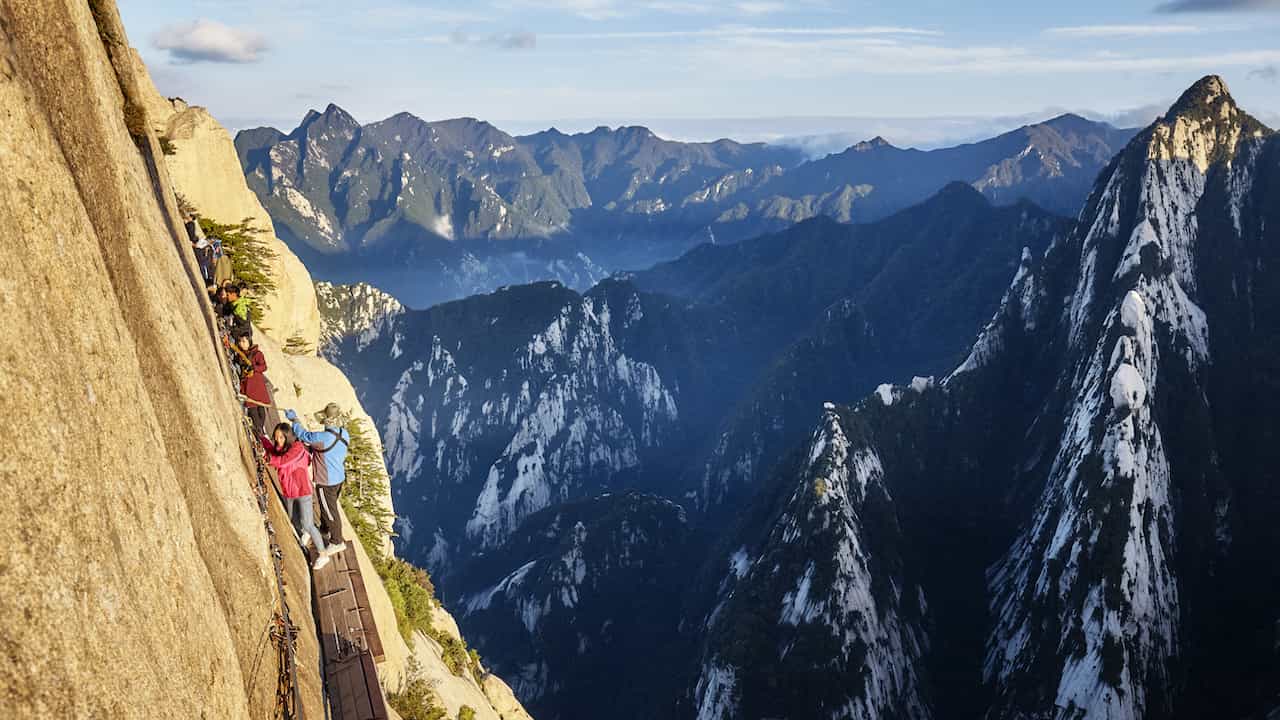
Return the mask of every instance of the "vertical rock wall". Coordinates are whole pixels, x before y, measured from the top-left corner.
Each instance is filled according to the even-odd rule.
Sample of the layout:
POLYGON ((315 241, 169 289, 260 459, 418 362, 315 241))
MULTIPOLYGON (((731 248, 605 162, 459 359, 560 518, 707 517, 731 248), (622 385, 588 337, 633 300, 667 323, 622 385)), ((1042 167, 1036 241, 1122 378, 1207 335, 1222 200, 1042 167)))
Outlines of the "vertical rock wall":
MULTIPOLYGON (((0 408, 8 420, 0 464, 0 522, 7 542, 0 558, 0 707, 5 717, 269 717, 275 703, 276 657, 266 633, 276 600, 264 529, 250 486, 249 460, 240 430, 238 409, 212 338, 212 319, 197 297, 199 285, 156 138, 149 133, 118 14, 110 2, 0 0, 0 311, 0 408)), ((308 709, 320 713, 318 687, 311 687, 308 709)), ((304 614, 310 603, 293 598, 304 614)))

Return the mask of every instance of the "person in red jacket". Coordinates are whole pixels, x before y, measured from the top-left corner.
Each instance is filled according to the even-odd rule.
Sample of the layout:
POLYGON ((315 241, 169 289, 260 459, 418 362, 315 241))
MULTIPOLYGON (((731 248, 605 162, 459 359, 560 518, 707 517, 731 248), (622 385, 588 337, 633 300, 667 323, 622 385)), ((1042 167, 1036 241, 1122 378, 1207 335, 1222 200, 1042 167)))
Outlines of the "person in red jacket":
POLYGON ((310 541, 315 543, 318 553, 312 569, 319 570, 329 563, 329 554, 325 552, 324 540, 319 530, 315 525, 312 498, 312 484, 309 474, 310 454, 305 443, 298 441, 288 423, 280 423, 274 428, 272 439, 261 435, 260 440, 265 450, 268 461, 277 471, 286 510, 292 522, 297 514, 296 524, 304 549, 310 541))
POLYGON ((244 335, 236 340, 237 360, 240 367, 240 393, 247 399, 245 403, 249 415, 253 423, 255 432, 259 435, 265 434, 266 428, 267 406, 271 406, 271 398, 266 382, 265 373, 267 366, 264 355, 258 346, 244 335))

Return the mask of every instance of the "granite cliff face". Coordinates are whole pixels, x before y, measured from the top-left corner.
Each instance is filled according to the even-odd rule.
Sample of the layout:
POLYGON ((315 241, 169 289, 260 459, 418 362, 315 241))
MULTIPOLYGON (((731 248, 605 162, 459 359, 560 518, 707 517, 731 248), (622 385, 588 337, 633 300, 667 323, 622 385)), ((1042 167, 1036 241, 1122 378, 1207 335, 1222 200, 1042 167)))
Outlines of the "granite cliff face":
POLYGON ((276 237, 270 217, 257 198, 245 184, 231 136, 203 107, 189 105, 180 98, 167 99, 160 95, 134 52, 129 51, 137 67, 139 101, 145 108, 154 133, 168 139, 172 152, 162 156, 175 191, 204 217, 226 224, 244 221, 263 232, 275 256, 268 268, 277 287, 264 301, 265 308, 261 329, 281 343, 297 336, 313 353, 319 337, 320 320, 309 271, 288 247, 276 237))
MULTIPOLYGON (((184 717, 257 718, 274 716, 279 659, 267 632, 280 605, 266 530, 252 490, 255 468, 229 371, 215 342, 215 326, 178 211, 178 194, 220 222, 250 221, 269 230, 271 223, 243 182, 228 134, 203 109, 160 98, 127 41, 117 10, 109 0, 81 4, 23 3, 0 1, 0 238, 8 261, 0 265, 0 309, 7 319, 0 347, 0 410, 29 421, 0 458, 0 480, 15 492, 0 509, 11 539, 0 558, 0 573, 12 587, 0 599, 0 610, 14 620, 0 629, 0 707, 6 717, 184 717), (173 155, 161 151, 162 133, 177 147, 173 155)), ((277 282, 260 336, 279 403, 309 413, 331 400, 367 419, 342 371, 316 356, 283 354, 279 345, 298 335, 313 349, 320 339, 316 297, 305 267, 274 238, 279 262, 272 269, 277 282)), ((307 561, 285 532, 279 536, 287 603, 299 633, 296 652, 299 696, 307 717, 326 715, 307 561)), ((429 675, 445 671, 436 645, 421 635, 410 649, 399 636, 387 593, 356 542, 388 657, 379 675, 393 690, 413 654, 429 675)), ((528 717, 499 678, 451 678, 437 694, 452 716, 465 703, 484 719, 528 717)), ((289 527, 281 507, 269 493, 268 519, 277 530, 289 527)))
MULTIPOLYGON (((124 33, 113 5, 3 2, 0 10, 0 222, 7 261, 0 268, 0 305, 6 317, 0 374, 0 406, 10 418, 31 418, 21 441, 13 438, 0 461, 0 477, 14 492, 0 510, 8 534, 2 570, 9 589, 0 600, 0 611, 13 620, 0 629, 0 697, 9 717, 266 717, 275 704, 275 662, 254 663, 264 651, 263 632, 271 621, 275 592, 263 523, 250 490, 249 459, 240 428, 239 411, 211 334, 212 319, 199 301, 194 260, 186 246, 168 172, 155 136, 148 132, 124 33)), ((315 662, 308 662, 301 675, 310 714, 321 712, 315 662)), ((293 595, 295 619, 310 619, 304 597, 293 595)), ((300 556, 287 558, 296 571, 300 556)))

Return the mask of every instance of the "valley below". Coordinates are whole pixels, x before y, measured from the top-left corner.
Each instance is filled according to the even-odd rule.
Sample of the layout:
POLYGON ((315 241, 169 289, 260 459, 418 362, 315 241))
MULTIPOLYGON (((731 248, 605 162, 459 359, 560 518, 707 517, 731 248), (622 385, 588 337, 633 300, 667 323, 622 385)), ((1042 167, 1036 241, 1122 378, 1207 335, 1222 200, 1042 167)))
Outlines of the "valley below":
MULTIPOLYGON (((978 177, 1019 178, 1004 184, 972 180, 952 166, 953 182, 931 187, 920 158, 877 141, 781 171, 761 189, 804 187, 817 168, 884 154, 883 166, 845 165, 848 188, 865 176, 872 192, 779 229, 766 211, 730 223, 688 203, 673 216, 716 241, 633 259, 641 269, 567 280, 556 274, 420 309, 367 282, 332 288, 347 300, 321 309, 330 332, 321 353, 345 369, 380 420, 398 513, 398 548, 430 569, 465 630, 538 717, 887 717, 924 718, 1247 717, 1274 702, 1276 602, 1277 582, 1264 548, 1280 547, 1266 508, 1276 508, 1264 449, 1248 440, 1275 424, 1239 407, 1238 387, 1270 388, 1269 371, 1246 348, 1269 347, 1267 266, 1280 150, 1271 131, 1235 106, 1220 78, 1203 78, 1151 127, 1122 133, 1063 118, 1019 131, 1025 161, 1049 131, 1090 138, 1089 183, 989 169, 978 177), (879 186, 885 176, 916 178, 914 186, 879 186)), ((648 166, 680 169, 680 179, 706 172, 683 159, 648 166)), ((556 139, 558 150, 601 140, 602 132, 556 139)), ((539 159, 539 138, 506 143, 539 159)), ((631 202, 651 191, 633 173, 631 202)))

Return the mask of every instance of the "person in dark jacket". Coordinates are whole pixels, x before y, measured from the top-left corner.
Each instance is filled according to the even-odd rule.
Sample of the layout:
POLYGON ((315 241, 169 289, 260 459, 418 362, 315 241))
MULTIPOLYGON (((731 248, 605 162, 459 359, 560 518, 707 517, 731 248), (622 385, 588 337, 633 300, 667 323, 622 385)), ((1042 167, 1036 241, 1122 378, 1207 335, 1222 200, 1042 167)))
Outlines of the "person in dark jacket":
POLYGON ((200 269, 202 277, 207 282, 213 282, 213 263, 214 259, 211 244, 204 234, 196 218, 192 218, 185 223, 185 227, 200 269))
POLYGON ((252 331, 250 316, 250 310, 248 299, 243 296, 241 287, 233 283, 225 285, 226 300, 219 314, 229 321, 231 337, 237 341, 242 337, 252 337, 252 331))
POLYGON ((240 336, 236 342, 236 357, 240 368, 240 394, 244 397, 247 411, 253 423, 257 435, 265 435, 266 410, 271 404, 271 396, 266 383, 265 373, 267 366, 264 355, 258 346, 252 343, 248 336, 240 336))

